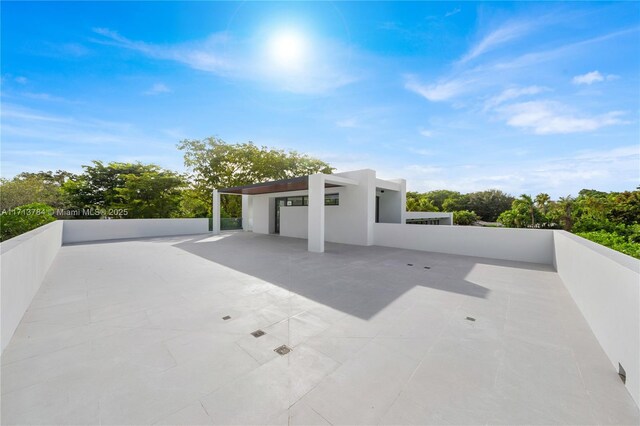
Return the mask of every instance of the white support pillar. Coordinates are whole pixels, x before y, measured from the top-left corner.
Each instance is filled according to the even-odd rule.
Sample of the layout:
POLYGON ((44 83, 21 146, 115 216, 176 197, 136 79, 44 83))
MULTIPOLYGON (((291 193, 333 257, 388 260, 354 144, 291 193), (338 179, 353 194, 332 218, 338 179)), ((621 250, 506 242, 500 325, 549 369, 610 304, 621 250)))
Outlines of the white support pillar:
POLYGON ((252 231, 253 205, 253 199, 250 195, 242 194, 242 225, 243 231, 247 232, 248 231, 252 231))
POLYGON ((324 203, 325 191, 325 176, 322 174, 313 174, 308 177, 308 251, 320 253, 324 252, 325 228, 325 207, 324 203))
POLYGON ((220 234, 220 195, 216 189, 213 189, 212 194, 212 223, 213 221, 212 232, 214 234, 220 234))

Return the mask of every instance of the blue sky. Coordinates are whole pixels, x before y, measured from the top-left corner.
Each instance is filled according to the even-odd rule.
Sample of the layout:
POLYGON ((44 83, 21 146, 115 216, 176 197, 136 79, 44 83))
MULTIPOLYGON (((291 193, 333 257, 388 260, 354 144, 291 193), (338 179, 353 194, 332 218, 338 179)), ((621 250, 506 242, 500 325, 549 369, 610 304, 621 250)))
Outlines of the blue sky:
POLYGON ((245 142, 296 150, 322 158, 341 170, 373 168, 384 178, 405 177, 411 190, 453 189, 466 192, 496 187, 514 194, 547 192, 556 197, 588 188, 604 190, 633 190, 640 182, 640 3, 474 3, 468 2, 376 3, 238 3, 98 2, 92 3, 2 2, 2 147, 2 177, 10 177, 22 171, 61 169, 77 171, 91 160, 151 162, 182 171, 182 153, 175 148, 178 140, 217 136, 229 142, 245 142))

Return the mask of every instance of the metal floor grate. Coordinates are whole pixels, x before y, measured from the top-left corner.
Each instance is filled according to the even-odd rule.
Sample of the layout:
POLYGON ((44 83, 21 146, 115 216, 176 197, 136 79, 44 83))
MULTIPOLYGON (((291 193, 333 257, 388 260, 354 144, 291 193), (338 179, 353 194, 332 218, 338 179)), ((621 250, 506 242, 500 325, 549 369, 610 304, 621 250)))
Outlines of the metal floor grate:
POLYGON ((273 350, 280 355, 285 355, 292 351, 293 350, 286 345, 283 345, 279 347, 273 350))
POLYGON ((260 330, 257 330, 251 333, 251 335, 252 335, 256 338, 260 337, 266 334, 264 331, 260 330))

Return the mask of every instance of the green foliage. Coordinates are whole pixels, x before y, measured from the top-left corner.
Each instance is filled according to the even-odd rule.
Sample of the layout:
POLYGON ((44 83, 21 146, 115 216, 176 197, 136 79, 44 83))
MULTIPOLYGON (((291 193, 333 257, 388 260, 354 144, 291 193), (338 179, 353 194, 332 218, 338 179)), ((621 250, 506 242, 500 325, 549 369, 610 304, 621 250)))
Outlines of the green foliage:
POLYGON ((490 190, 475 192, 468 194, 467 209, 475 212, 483 221, 494 222, 502 212, 509 209, 515 198, 499 190, 491 189, 490 190))
POLYGON ((53 208, 43 203, 32 203, 10 209, 3 209, 0 215, 0 241, 4 241, 37 228, 48 223, 56 220, 53 214, 53 208))
POLYGON ((446 199, 443 203, 442 210, 448 212, 453 212, 458 211, 467 210, 469 205, 469 197, 470 196, 458 193, 456 193, 446 199))
POLYGON ((416 192, 407 192, 407 202, 406 206, 408 211, 427 212, 438 211, 438 208, 434 205, 430 199, 425 196, 425 194, 420 194, 416 192))
POLYGON ((609 214, 609 218, 614 221, 628 225, 636 224, 640 223, 640 190, 634 191, 626 191, 613 196, 613 204, 609 214))
POLYGON ((431 204, 438 209, 433 211, 443 211, 443 205, 445 201, 449 198, 453 198, 458 197, 461 195, 459 192, 447 190, 434 190, 423 194, 431 203, 431 204))
MULTIPOLYGON (((229 144, 220 139, 212 137, 201 140, 182 140, 177 147, 184 152, 184 159, 185 165, 192 173, 193 185, 199 199, 204 203, 211 204, 211 190, 215 188, 222 188, 245 185, 273 180, 277 180, 319 173, 332 173, 333 168, 323 161, 292 151, 287 151, 265 147, 259 147, 251 143, 229 144)), ((238 217, 241 213, 241 204, 237 196, 226 196, 222 195, 221 200, 223 216, 238 217)))
POLYGON ((210 203, 205 202, 199 198, 197 192, 190 188, 183 190, 180 202, 180 211, 182 217, 192 218, 199 218, 208 217, 211 208, 210 203))
POLYGON ((636 257, 640 254, 640 190, 608 193, 589 189, 582 189, 576 198, 569 196, 561 197, 556 201, 551 200, 547 193, 538 194, 534 199, 524 194, 513 202, 511 209, 504 212, 499 216, 498 221, 507 227, 561 228, 603 245, 630 255, 636 257))
POLYGON ((601 231, 579 232, 575 234, 597 243, 631 256, 640 259, 640 243, 638 242, 630 241, 628 237, 625 237, 616 233, 599 230, 601 231))
POLYGON ((12 209, 24 205, 37 202, 42 203, 58 208, 66 207, 67 202, 61 188, 64 183, 75 176, 71 173, 59 170, 55 172, 49 171, 44 171, 36 173, 21 173, 10 180, 4 179, 0 179, 0 207, 3 209, 12 209))
POLYGON ((182 195, 181 190, 184 185, 184 179, 176 173, 155 168, 155 170, 144 172, 138 175, 132 174, 123 176, 124 180, 123 186, 114 189, 122 201, 118 204, 114 204, 112 208, 127 210, 127 218, 164 218, 180 216, 181 199, 182 195))
POLYGON ((181 216, 181 203, 182 191, 187 184, 183 176, 171 171, 165 170, 154 164, 128 163, 113 162, 105 164, 99 161, 94 161, 92 166, 83 166, 84 173, 65 182, 61 187, 72 207, 79 209, 92 208, 104 210, 107 216, 117 216, 125 218, 157 218, 181 216), (127 214, 117 214, 126 210, 127 214), (111 214, 112 210, 116 210, 116 214, 111 214))
POLYGON ((459 225, 472 225, 479 220, 479 216, 475 212, 466 210, 459 211, 453 211, 453 218, 454 224, 459 225))

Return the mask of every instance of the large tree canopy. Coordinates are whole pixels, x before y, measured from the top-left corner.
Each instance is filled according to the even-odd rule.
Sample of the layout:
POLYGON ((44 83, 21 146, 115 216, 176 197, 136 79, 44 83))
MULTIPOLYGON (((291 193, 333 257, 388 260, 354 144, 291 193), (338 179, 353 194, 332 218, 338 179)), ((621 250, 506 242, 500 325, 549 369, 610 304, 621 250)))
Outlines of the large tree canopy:
POLYGON ((0 205, 2 209, 10 209, 32 203, 44 203, 50 206, 58 208, 65 207, 65 201, 60 190, 62 185, 70 179, 75 178, 74 174, 64 171, 59 170, 55 172, 51 171, 43 171, 35 173, 24 172, 17 175, 11 180, 5 179, 0 179, 0 205))
MULTIPOLYGON (((194 188, 203 202, 211 203, 211 190, 215 188, 221 188, 245 185, 267 181, 310 175, 316 173, 332 173, 333 168, 325 162, 296 152, 257 146, 252 143, 229 144, 220 139, 212 137, 201 140, 182 140, 177 147, 184 152, 184 158, 185 166, 190 170, 194 188)), ((236 217, 240 215, 240 204, 239 197, 228 196, 221 199, 223 215, 236 217)))
POLYGON ((180 215, 181 193, 186 184, 184 177, 172 171, 163 169, 155 164, 127 163, 112 162, 107 164, 94 160, 92 166, 83 166, 84 173, 65 182, 62 188, 71 206, 75 208, 126 209, 128 214, 122 217, 135 218, 153 218, 172 217, 180 215))

